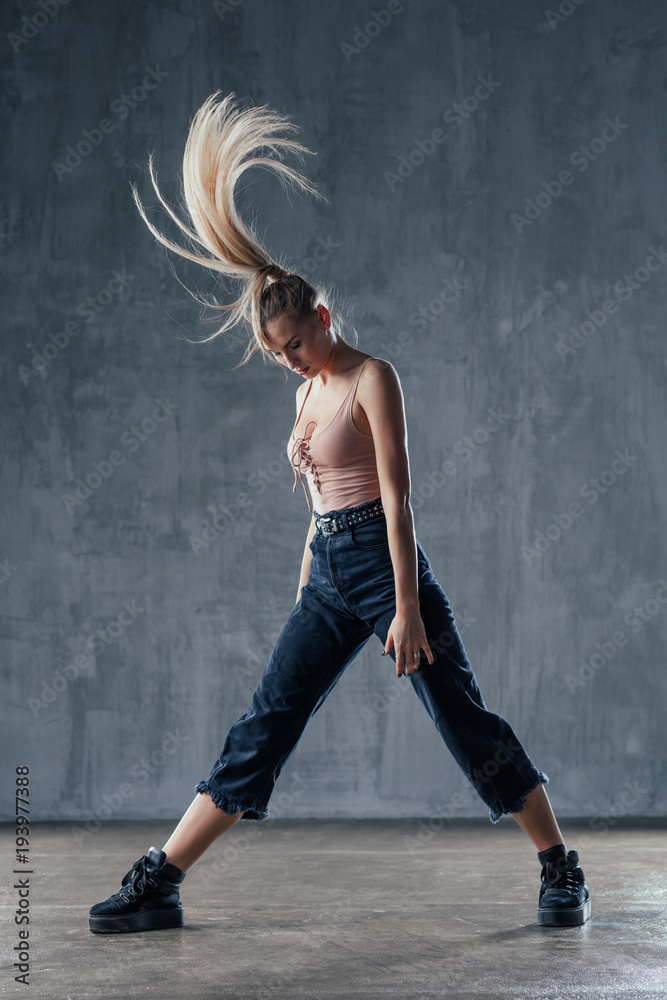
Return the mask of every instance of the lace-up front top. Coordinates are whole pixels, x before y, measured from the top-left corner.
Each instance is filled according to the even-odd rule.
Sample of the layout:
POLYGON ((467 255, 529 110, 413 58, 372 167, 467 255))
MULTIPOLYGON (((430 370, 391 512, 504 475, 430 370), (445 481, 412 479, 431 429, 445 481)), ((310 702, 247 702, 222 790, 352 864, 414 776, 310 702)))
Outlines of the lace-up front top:
POLYGON ((352 410, 357 384, 369 357, 361 365, 340 407, 328 425, 316 434, 316 421, 309 421, 302 436, 294 437, 312 383, 311 379, 290 438, 287 451, 295 474, 293 492, 297 492, 297 477, 302 483, 310 511, 314 511, 302 474, 306 475, 312 499, 317 498, 317 512, 321 514, 359 504, 378 498, 381 494, 372 435, 360 431, 352 421, 352 410))

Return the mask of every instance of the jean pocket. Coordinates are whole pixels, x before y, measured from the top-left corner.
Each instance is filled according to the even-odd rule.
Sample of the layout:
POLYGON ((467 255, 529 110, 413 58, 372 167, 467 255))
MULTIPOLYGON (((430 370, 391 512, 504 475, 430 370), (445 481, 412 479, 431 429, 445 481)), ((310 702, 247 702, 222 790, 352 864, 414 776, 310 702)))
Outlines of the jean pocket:
POLYGON ((388 547, 388 542, 386 522, 385 518, 378 517, 371 520, 357 524, 351 525, 351 535, 353 544, 361 549, 373 548, 388 547))

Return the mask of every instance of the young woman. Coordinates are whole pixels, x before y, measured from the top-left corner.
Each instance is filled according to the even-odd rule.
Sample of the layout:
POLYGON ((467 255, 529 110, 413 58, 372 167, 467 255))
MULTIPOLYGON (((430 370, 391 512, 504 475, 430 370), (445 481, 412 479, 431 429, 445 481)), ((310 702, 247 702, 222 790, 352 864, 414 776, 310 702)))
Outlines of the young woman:
POLYGON ((511 813, 535 846, 542 869, 537 921, 549 925, 581 925, 591 913, 589 895, 576 850, 567 851, 544 787, 549 777, 537 770, 506 720, 486 708, 465 652, 448 601, 414 532, 403 396, 398 374, 390 363, 356 349, 344 339, 322 289, 275 262, 235 210, 235 185, 246 168, 262 164, 313 195, 318 193, 301 174, 281 162, 281 151, 311 152, 299 144, 276 134, 297 128, 267 107, 239 109, 230 96, 217 101, 219 92, 208 98, 191 123, 183 161, 184 194, 193 229, 184 224, 161 197, 149 156, 150 177, 160 202, 194 247, 186 250, 159 233, 147 218, 134 185, 132 190, 141 216, 159 242, 183 256, 242 283, 237 301, 216 308, 230 314, 208 341, 243 320, 252 331, 242 365, 256 352, 298 375, 296 419, 287 450, 296 478, 301 481, 312 516, 306 539, 295 606, 283 626, 246 714, 235 722, 208 777, 195 785, 196 797, 161 851, 152 846, 123 878, 120 891, 90 909, 90 930, 103 933, 149 930, 183 925, 179 886, 191 866, 216 839, 240 819, 262 821, 276 780, 307 725, 350 663, 373 635, 378 635, 400 678, 406 676, 461 769, 489 808, 491 823, 511 813), (259 154, 266 147, 280 158, 259 154))

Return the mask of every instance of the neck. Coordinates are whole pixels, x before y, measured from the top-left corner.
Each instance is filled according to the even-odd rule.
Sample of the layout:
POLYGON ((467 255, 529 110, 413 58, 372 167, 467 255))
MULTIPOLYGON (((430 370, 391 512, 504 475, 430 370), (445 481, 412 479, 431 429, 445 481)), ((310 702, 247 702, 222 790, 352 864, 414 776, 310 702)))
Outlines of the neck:
POLYGON ((322 385, 326 385, 330 373, 327 369, 332 358, 336 345, 336 341, 335 337, 332 337, 332 346, 326 361, 322 369, 316 378, 322 385), (325 378, 321 378, 324 373, 325 378))

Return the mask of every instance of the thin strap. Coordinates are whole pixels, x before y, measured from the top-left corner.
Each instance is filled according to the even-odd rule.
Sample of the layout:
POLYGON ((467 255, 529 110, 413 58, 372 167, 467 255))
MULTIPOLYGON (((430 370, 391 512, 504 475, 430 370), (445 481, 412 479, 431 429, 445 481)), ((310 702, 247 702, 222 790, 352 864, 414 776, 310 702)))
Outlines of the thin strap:
POLYGON ((352 385, 351 388, 356 386, 363 371, 367 362, 375 359, 371 357, 366 359, 362 364, 352 385))
MULTIPOLYGON (((346 416, 353 429, 360 433, 356 427, 352 419, 352 410, 353 408, 357 385, 366 363, 375 358, 369 358, 363 362, 357 375, 351 387, 351 391, 348 395, 346 406, 341 408, 344 416, 346 416)), ((331 426, 332 420, 328 426, 331 426)), ((369 435, 363 435, 367 437, 369 435)))
POLYGON ((301 415, 304 406, 314 380, 310 379, 309 382, 306 394, 305 394, 297 417, 293 428, 293 432, 299 422, 301 415))

